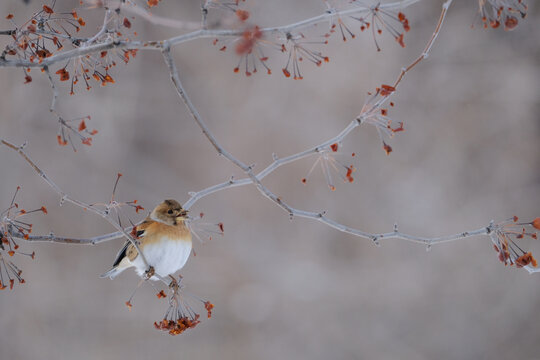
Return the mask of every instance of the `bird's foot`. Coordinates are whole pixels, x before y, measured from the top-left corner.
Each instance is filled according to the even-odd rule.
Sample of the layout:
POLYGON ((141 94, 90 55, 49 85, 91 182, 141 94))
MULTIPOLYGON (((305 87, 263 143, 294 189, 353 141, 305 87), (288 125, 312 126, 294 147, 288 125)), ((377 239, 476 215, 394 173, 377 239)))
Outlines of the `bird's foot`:
POLYGON ((155 274, 155 270, 153 266, 149 266, 149 268, 145 271, 144 275, 144 279, 147 280, 151 278, 155 274))
POLYGON ((172 293, 176 294, 177 293, 179 289, 179 285, 176 279, 171 275, 169 275, 171 279, 171 282, 169 283, 169 287, 172 293))

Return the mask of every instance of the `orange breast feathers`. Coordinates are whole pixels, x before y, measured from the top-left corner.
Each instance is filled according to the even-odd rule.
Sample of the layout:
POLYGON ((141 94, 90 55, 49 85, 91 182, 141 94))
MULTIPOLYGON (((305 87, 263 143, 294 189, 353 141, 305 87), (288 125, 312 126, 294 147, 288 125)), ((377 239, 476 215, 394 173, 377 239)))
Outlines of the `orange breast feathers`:
POLYGON ((183 221, 175 226, 173 226, 154 221, 149 222, 145 222, 138 226, 137 227, 137 231, 144 230, 144 235, 142 236, 141 243, 145 245, 161 241, 165 237, 172 241, 191 242, 191 234, 189 230, 183 221))

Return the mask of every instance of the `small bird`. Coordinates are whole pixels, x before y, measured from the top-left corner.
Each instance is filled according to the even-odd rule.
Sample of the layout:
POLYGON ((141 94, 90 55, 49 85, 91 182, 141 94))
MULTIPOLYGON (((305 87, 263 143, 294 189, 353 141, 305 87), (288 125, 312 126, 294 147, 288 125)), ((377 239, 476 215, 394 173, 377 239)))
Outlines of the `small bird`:
POLYGON ((149 268, 145 265, 136 248, 131 242, 127 241, 116 257, 112 269, 100 276, 104 278, 108 277, 113 279, 127 268, 134 267, 139 276, 149 278, 153 280, 159 280, 154 274, 164 277, 174 274, 184 266, 188 259, 192 249, 192 240, 191 233, 185 223, 188 211, 183 209, 180 203, 175 200, 166 200, 154 208, 145 221, 133 228, 133 234, 137 241, 140 249, 150 268, 151 274, 147 272, 149 268))

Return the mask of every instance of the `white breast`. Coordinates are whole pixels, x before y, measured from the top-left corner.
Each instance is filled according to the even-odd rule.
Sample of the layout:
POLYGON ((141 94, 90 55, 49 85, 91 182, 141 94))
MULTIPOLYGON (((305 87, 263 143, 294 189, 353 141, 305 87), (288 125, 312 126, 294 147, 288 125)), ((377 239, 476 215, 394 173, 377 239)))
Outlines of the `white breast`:
MULTIPOLYGON (((156 242, 145 246, 142 251, 149 265, 153 267, 156 273, 162 277, 165 277, 175 273, 184 266, 188 259, 192 249, 191 241, 172 241, 167 237, 163 237, 160 242, 156 242)), ((146 270, 147 270, 141 258, 138 256, 133 262, 137 272, 141 277, 146 270)), ((155 277, 152 277, 151 280, 159 280, 155 277)))

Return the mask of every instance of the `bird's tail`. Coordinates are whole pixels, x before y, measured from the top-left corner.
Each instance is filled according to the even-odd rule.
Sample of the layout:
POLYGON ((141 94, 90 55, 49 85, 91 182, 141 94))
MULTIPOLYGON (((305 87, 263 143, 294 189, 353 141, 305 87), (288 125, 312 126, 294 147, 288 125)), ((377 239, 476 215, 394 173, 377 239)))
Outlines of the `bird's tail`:
POLYGON ((126 269, 126 268, 113 267, 113 268, 108 271, 100 276, 100 278, 105 278, 110 277, 108 278, 113 279, 126 269))

